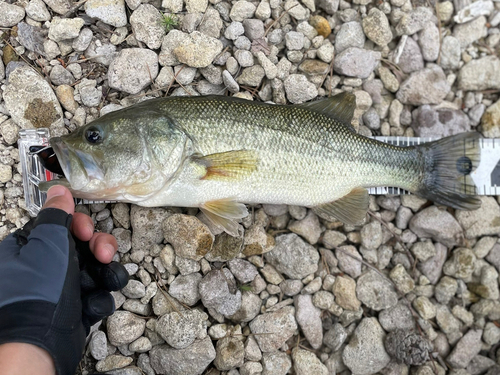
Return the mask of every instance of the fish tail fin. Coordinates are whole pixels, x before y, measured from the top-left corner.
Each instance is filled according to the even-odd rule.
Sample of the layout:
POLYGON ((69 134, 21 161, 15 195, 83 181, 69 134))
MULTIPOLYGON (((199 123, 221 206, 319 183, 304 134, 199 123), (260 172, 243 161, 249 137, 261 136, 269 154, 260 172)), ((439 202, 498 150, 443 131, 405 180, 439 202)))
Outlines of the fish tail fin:
POLYGON ((478 209, 481 205, 481 201, 476 195, 476 185, 469 174, 476 169, 480 161, 480 134, 471 132, 452 136, 418 146, 424 157, 425 171, 420 186, 416 194, 440 204, 463 210, 471 210, 478 209))

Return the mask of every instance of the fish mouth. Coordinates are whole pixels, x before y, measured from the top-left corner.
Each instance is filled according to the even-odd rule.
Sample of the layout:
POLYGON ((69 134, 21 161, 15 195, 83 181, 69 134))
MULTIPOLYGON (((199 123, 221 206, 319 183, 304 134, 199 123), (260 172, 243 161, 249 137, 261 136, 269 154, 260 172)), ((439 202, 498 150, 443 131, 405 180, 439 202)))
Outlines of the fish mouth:
POLYGON ((102 180, 104 176, 100 168, 94 159, 93 156, 77 149, 74 149, 58 136, 50 140, 50 144, 55 153, 60 166, 69 184, 73 190, 83 190, 92 180, 102 180))

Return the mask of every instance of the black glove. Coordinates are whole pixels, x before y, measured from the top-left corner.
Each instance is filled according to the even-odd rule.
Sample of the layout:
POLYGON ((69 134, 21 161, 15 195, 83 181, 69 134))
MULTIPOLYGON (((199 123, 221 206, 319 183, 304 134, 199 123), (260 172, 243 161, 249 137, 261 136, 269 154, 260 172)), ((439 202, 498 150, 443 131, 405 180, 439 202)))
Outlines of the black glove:
POLYGON ((85 342, 90 326, 115 312, 114 300, 109 291, 122 289, 128 282, 128 273, 121 264, 114 262, 105 265, 97 261, 90 251, 87 243, 74 239, 69 230, 72 216, 62 210, 54 208, 47 208, 42 210, 36 219, 31 221, 22 229, 8 236, 0 245, 0 344, 15 342, 29 343, 45 349, 53 358, 58 375, 73 375, 83 353, 85 342))

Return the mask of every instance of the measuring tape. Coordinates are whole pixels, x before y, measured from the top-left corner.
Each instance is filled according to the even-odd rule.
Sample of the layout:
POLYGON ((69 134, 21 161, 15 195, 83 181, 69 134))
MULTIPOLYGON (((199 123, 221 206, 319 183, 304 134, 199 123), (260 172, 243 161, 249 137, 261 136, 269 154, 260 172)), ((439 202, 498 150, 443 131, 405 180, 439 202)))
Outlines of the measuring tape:
MULTIPOLYGON (((47 146, 50 138, 49 130, 45 128, 40 129, 22 129, 19 133, 20 137, 18 143, 23 178, 24 192, 27 210, 32 216, 36 216, 46 200, 46 195, 38 189, 39 182, 48 181, 58 178, 57 176, 43 167, 38 157, 29 152, 30 146, 47 146)), ((470 174, 476 185, 477 195, 500 195, 500 139, 493 139, 483 138, 479 140, 481 152, 481 160, 477 169, 470 174)), ((431 141, 436 138, 402 137, 378 137, 372 137, 377 140, 399 146, 412 146, 431 141)), ((403 189, 391 187, 368 188, 369 193, 374 195, 401 194, 410 194, 403 189)), ((95 201, 83 199, 75 199, 75 204, 108 203, 112 203, 115 201, 95 201)))

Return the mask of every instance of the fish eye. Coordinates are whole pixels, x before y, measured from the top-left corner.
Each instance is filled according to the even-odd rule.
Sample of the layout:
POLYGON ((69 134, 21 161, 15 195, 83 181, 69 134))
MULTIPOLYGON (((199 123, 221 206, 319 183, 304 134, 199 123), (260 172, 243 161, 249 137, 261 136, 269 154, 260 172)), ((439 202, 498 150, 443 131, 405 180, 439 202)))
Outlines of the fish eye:
POLYGON ((94 127, 90 127, 92 128, 87 129, 85 133, 85 137, 88 142, 92 144, 97 144, 101 142, 102 142, 102 138, 101 131, 98 129, 94 127))

